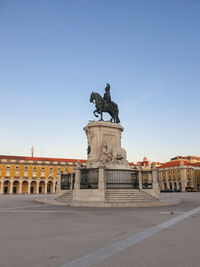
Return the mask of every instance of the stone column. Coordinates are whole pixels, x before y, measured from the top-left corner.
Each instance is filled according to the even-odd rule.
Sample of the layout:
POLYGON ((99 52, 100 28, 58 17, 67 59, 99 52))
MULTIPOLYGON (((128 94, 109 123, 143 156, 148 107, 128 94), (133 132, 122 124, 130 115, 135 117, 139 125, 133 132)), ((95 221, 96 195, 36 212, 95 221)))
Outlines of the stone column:
POLYGON ((167 190, 168 189, 170 189, 170 183, 168 179, 168 177, 166 177, 167 190))
POLYGON ((3 194, 3 181, 0 181, 1 186, 0 187, 0 194, 3 194))
POLYGON ((52 193, 55 194, 55 191, 56 181, 53 181, 52 193))
POLYGON ((70 179, 71 183, 70 186, 70 190, 74 189, 73 188, 73 173, 70 174, 70 179))
POLYGON ((13 194, 13 180, 10 180, 10 187, 9 194, 13 194))
POLYGON ((187 182, 186 171, 184 166, 184 162, 181 161, 180 163, 181 171, 181 179, 182 187, 182 191, 185 191, 185 187, 187 186, 187 182))
POLYGON ((160 194, 160 190, 158 180, 158 171, 155 165, 155 163, 153 163, 152 166, 152 174, 153 190, 153 195, 157 198, 159 198, 160 194))
POLYGON ((22 181, 19 181, 19 194, 22 194, 22 181))
POLYGON ((45 183, 44 194, 47 194, 47 185, 48 181, 45 181, 45 183))
POLYGON ((36 181, 36 194, 39 194, 39 181, 36 181))
POLYGON ((191 185, 192 187, 196 187, 195 184, 195 180, 194 182, 195 177, 195 173, 194 175, 195 170, 192 168, 191 173, 191 185))
POLYGON ((138 172, 139 185, 139 189, 142 190, 142 170, 141 165, 139 165, 137 166, 138 172))
POLYGON ((159 188, 162 188, 163 190, 163 183, 161 174, 158 170, 158 182, 159 188))
POLYGON ((99 170, 99 176, 98 189, 103 190, 107 189, 106 188, 105 174, 105 170, 104 167, 100 167, 99 170))
POLYGON ((75 181, 74 188, 75 190, 79 190, 80 188, 80 180, 81 172, 80 168, 76 168, 75 171, 75 181))
POLYGON ((31 181, 28 181, 28 194, 30 194, 31 188, 31 181))
POLYGON ((61 190, 61 171, 62 170, 58 169, 57 174, 57 185, 56 194, 59 194, 61 190))

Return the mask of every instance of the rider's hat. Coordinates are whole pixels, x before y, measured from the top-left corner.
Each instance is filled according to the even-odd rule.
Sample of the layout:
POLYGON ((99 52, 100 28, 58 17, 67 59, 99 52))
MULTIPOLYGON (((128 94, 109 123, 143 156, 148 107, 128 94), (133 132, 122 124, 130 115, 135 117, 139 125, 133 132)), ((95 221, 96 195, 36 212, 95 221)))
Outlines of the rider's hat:
POLYGON ((108 83, 107 82, 105 90, 108 91, 110 90, 110 84, 108 83))

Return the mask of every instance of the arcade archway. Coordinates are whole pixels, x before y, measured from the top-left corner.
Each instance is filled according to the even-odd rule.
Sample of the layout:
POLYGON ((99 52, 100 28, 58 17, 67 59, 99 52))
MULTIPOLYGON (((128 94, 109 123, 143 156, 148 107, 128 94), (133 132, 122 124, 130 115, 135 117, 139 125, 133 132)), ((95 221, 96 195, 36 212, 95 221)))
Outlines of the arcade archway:
POLYGON ((11 184, 10 181, 4 181, 3 186, 3 193, 6 194, 10 193, 10 188, 11 184))
POLYGON ((29 186, 27 181, 23 181, 22 184, 22 194, 28 194, 28 186, 29 186))
POLYGON ((31 183, 30 192, 32 194, 36 194, 37 192, 37 182, 36 181, 32 181, 31 183))
POLYGON ((45 194, 45 182, 43 181, 42 180, 39 184, 39 194, 45 194))
POLYGON ((18 194, 19 192, 19 185, 20 187, 19 181, 14 181, 13 184, 13 194, 18 194))
POLYGON ((47 184, 47 192, 48 194, 53 193, 53 182, 51 181, 50 180, 47 184))

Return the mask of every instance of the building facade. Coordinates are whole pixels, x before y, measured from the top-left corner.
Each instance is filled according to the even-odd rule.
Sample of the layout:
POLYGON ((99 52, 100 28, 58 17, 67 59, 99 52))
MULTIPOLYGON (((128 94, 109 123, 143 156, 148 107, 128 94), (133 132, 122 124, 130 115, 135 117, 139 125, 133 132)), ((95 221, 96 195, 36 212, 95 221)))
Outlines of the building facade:
POLYGON ((57 180, 57 174, 60 172, 64 174, 71 173, 73 169, 77 164, 78 160, 83 166, 85 164, 86 160, 69 159, 53 158, 31 157, 9 156, 0 155, 0 194, 53 194, 56 192, 57 180))
MULTIPOLYGON (((80 162, 81 166, 86 166, 86 160, 55 158, 32 157, 10 156, 0 155, 0 194, 54 194, 56 191, 58 178, 59 174, 69 174, 70 178, 74 168, 80 162)), ((183 156, 178 156, 171 159, 171 161, 166 163, 151 162, 145 157, 142 161, 135 163, 128 163, 134 171, 141 167, 142 181, 142 185, 143 189, 151 189, 152 185, 152 172, 153 164, 158 170, 158 177, 160 189, 163 190, 168 189, 174 191, 184 191, 187 186, 195 187, 198 190, 200 190, 200 158, 192 156, 182 157, 183 156)))
POLYGON ((179 160, 173 160, 169 162, 165 163, 158 167, 159 173, 159 181, 160 189, 163 190, 168 189, 174 191, 185 191, 186 187, 194 187, 198 190, 200 190, 200 162, 191 162, 188 160, 177 159, 179 160))
POLYGON ((144 157, 143 161, 137 162, 137 165, 141 167, 142 171, 142 179, 143 187, 147 188, 151 187, 152 182, 151 171, 153 163, 158 170, 158 174, 159 184, 160 190, 181 191, 185 191, 186 187, 193 187, 200 191, 200 157, 190 156, 177 156, 172 158, 170 162, 163 163, 157 162, 151 162, 144 157))
POLYGON ((152 175, 152 169, 154 165, 157 169, 160 165, 160 163, 158 162, 152 162, 145 157, 144 156, 143 161, 141 161, 137 162, 136 165, 137 167, 141 168, 142 174, 142 185, 144 189, 152 188, 152 182, 153 184, 152 175))

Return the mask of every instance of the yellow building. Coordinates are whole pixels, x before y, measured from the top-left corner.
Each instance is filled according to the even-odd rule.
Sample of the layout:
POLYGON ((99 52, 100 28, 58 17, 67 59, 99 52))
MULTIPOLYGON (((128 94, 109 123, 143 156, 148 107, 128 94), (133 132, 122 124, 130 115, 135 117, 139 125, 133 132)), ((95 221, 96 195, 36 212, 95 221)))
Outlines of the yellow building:
MULTIPOLYGON (((173 191, 185 191, 186 186, 195 188, 200 191, 200 157, 192 156, 177 156, 172 158, 170 162, 163 163, 155 162, 154 163, 158 170, 159 185, 161 190, 165 190, 167 189, 173 191)), ((151 187, 152 183, 152 179, 151 172, 153 163, 148 160, 145 156, 142 161, 136 163, 141 167, 142 173, 142 180, 143 188, 147 188, 151 187)))
POLYGON ((161 165, 160 164, 159 162, 152 162, 145 157, 144 156, 143 161, 140 161, 136 163, 136 166, 140 166, 142 173, 142 188, 144 189, 153 188, 152 171, 153 164, 155 164, 155 168, 156 166, 157 168, 161 165))
POLYGON ((200 190, 200 162, 189 162, 191 161, 185 159, 185 160, 181 159, 175 160, 173 159, 169 162, 165 163, 158 167, 159 173, 159 179, 160 189, 163 190, 167 189, 175 191, 184 191, 187 186, 191 187, 195 187, 198 190, 200 190))
MULTIPOLYGON (((0 194, 40 194, 55 193, 56 191, 57 182, 60 172, 64 174, 71 173, 73 172, 73 168, 76 166, 78 161, 80 161, 81 165, 85 167, 86 160, 55 158, 32 157, 10 156, 0 155, 0 194)), ((161 190, 167 189, 175 191, 179 190, 184 191, 187 186, 191 186, 200 190, 200 158, 191 156, 185 157, 177 156, 179 157, 174 158, 169 162, 161 164, 159 163, 154 163, 158 170, 159 184, 161 190)), ((137 166, 140 166, 142 173, 142 188, 152 188, 152 163, 145 157, 142 162, 137 162, 137 164, 129 163, 132 169, 137 171, 137 166)))
POLYGON ((32 157, 10 156, 0 155, 0 194, 43 194, 52 193, 52 194, 56 192, 57 178, 58 173, 60 172, 64 174, 71 173, 74 166, 75 166, 79 160, 81 164, 84 165, 86 161, 85 160, 69 159, 54 158, 32 157))

